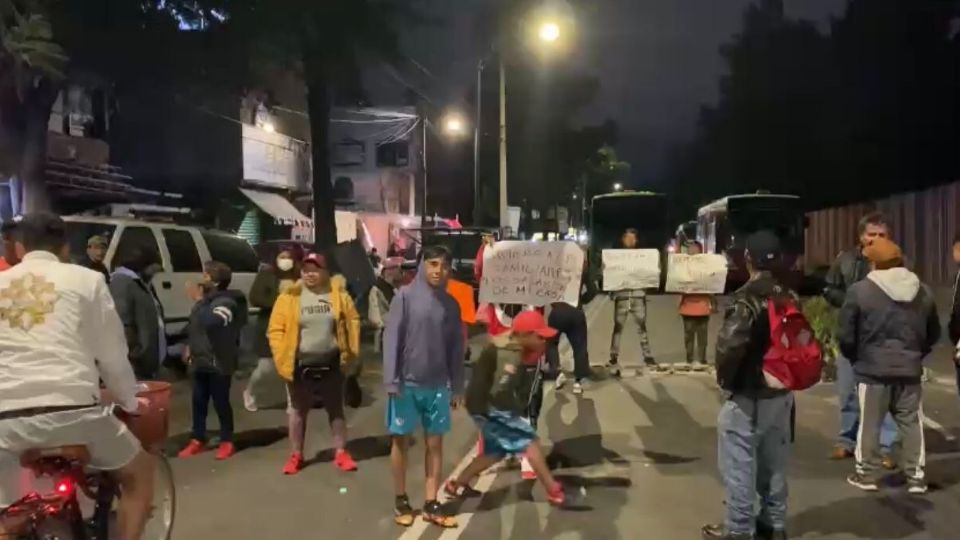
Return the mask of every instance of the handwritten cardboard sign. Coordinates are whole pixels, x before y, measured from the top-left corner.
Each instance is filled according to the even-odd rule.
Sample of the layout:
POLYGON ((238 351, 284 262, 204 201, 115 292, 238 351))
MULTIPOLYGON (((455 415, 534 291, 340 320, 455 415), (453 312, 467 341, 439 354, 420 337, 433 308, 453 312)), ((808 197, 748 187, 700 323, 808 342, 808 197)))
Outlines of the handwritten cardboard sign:
POLYGON ((640 289, 659 288, 661 272, 660 265, 660 252, 655 249, 607 249, 602 251, 603 273, 603 291, 617 291, 633 289, 640 289))
POLYGON ((575 306, 579 303, 580 285, 584 259, 583 251, 574 242, 547 242, 501 241, 484 251, 483 274, 480 285, 480 301, 484 303, 507 304, 520 304, 542 306, 557 302, 565 302, 575 306))
POLYGON ((666 286, 666 292, 685 293, 722 294, 725 288, 727 273, 727 261, 723 255, 713 254, 700 254, 696 255, 678 254, 671 254, 669 258, 666 286))

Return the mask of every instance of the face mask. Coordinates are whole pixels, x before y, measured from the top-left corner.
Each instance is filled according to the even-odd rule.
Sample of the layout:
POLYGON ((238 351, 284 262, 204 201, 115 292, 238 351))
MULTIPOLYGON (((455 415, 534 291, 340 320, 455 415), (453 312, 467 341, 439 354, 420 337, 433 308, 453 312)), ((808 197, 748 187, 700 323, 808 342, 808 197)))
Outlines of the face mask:
POLYGON ((294 265, 294 260, 287 258, 278 258, 276 262, 277 264, 277 268, 282 271, 287 272, 293 269, 294 265))

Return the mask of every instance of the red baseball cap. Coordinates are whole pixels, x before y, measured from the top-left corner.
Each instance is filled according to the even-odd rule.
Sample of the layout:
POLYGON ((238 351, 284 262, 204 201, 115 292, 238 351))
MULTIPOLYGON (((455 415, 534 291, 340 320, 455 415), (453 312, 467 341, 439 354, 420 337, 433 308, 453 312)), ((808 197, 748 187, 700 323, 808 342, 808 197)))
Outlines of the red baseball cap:
POLYGON ((556 329, 549 327, 542 314, 538 311, 525 310, 516 316, 513 320, 511 331, 519 333, 535 333, 542 337, 547 339, 555 337, 558 332, 556 329))
POLYGON ((327 261, 324 255, 316 253, 310 253, 305 256, 302 262, 303 265, 312 264, 316 266, 321 269, 328 269, 327 261))

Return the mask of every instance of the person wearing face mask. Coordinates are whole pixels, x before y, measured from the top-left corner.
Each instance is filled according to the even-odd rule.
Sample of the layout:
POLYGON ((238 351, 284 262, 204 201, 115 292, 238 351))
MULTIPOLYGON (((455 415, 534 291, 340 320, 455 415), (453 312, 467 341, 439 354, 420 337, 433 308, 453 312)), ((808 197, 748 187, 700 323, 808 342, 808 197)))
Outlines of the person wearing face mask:
POLYGON ((249 295, 250 304, 260 310, 256 321, 254 349, 258 357, 258 362, 243 393, 244 408, 252 412, 257 411, 259 407, 257 396, 262 394, 265 386, 272 380, 279 382, 267 337, 267 331, 272 311, 278 297, 296 284, 299 277, 298 258, 292 249, 285 248, 278 253, 274 266, 263 269, 256 276, 249 295))
POLYGON ((151 282, 159 267, 160 259, 156 251, 137 246, 119 255, 116 268, 109 281, 109 289, 124 328, 129 351, 128 356, 138 381, 154 379, 166 355, 166 338, 164 328, 163 310, 151 282))

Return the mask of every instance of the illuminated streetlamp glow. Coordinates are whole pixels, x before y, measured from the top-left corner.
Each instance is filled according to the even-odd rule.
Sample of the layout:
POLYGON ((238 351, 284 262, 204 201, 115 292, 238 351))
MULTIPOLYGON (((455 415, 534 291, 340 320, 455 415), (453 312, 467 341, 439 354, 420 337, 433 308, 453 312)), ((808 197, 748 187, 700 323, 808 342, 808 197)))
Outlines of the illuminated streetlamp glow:
POLYGON ((265 122, 262 126, 262 128, 266 131, 270 133, 275 133, 276 129, 275 125, 271 122, 265 122))
POLYGON ((555 42, 560 38, 561 32, 560 26, 554 22, 546 22, 540 25, 539 36, 541 40, 550 43, 555 42))
POLYGON ((613 186, 614 190, 617 191, 621 191, 622 189, 622 184, 620 183, 615 183, 613 186))
POLYGON ((465 130, 465 125, 463 119, 456 115, 451 115, 444 120, 443 127, 444 131, 450 134, 458 135, 463 133, 465 130))

